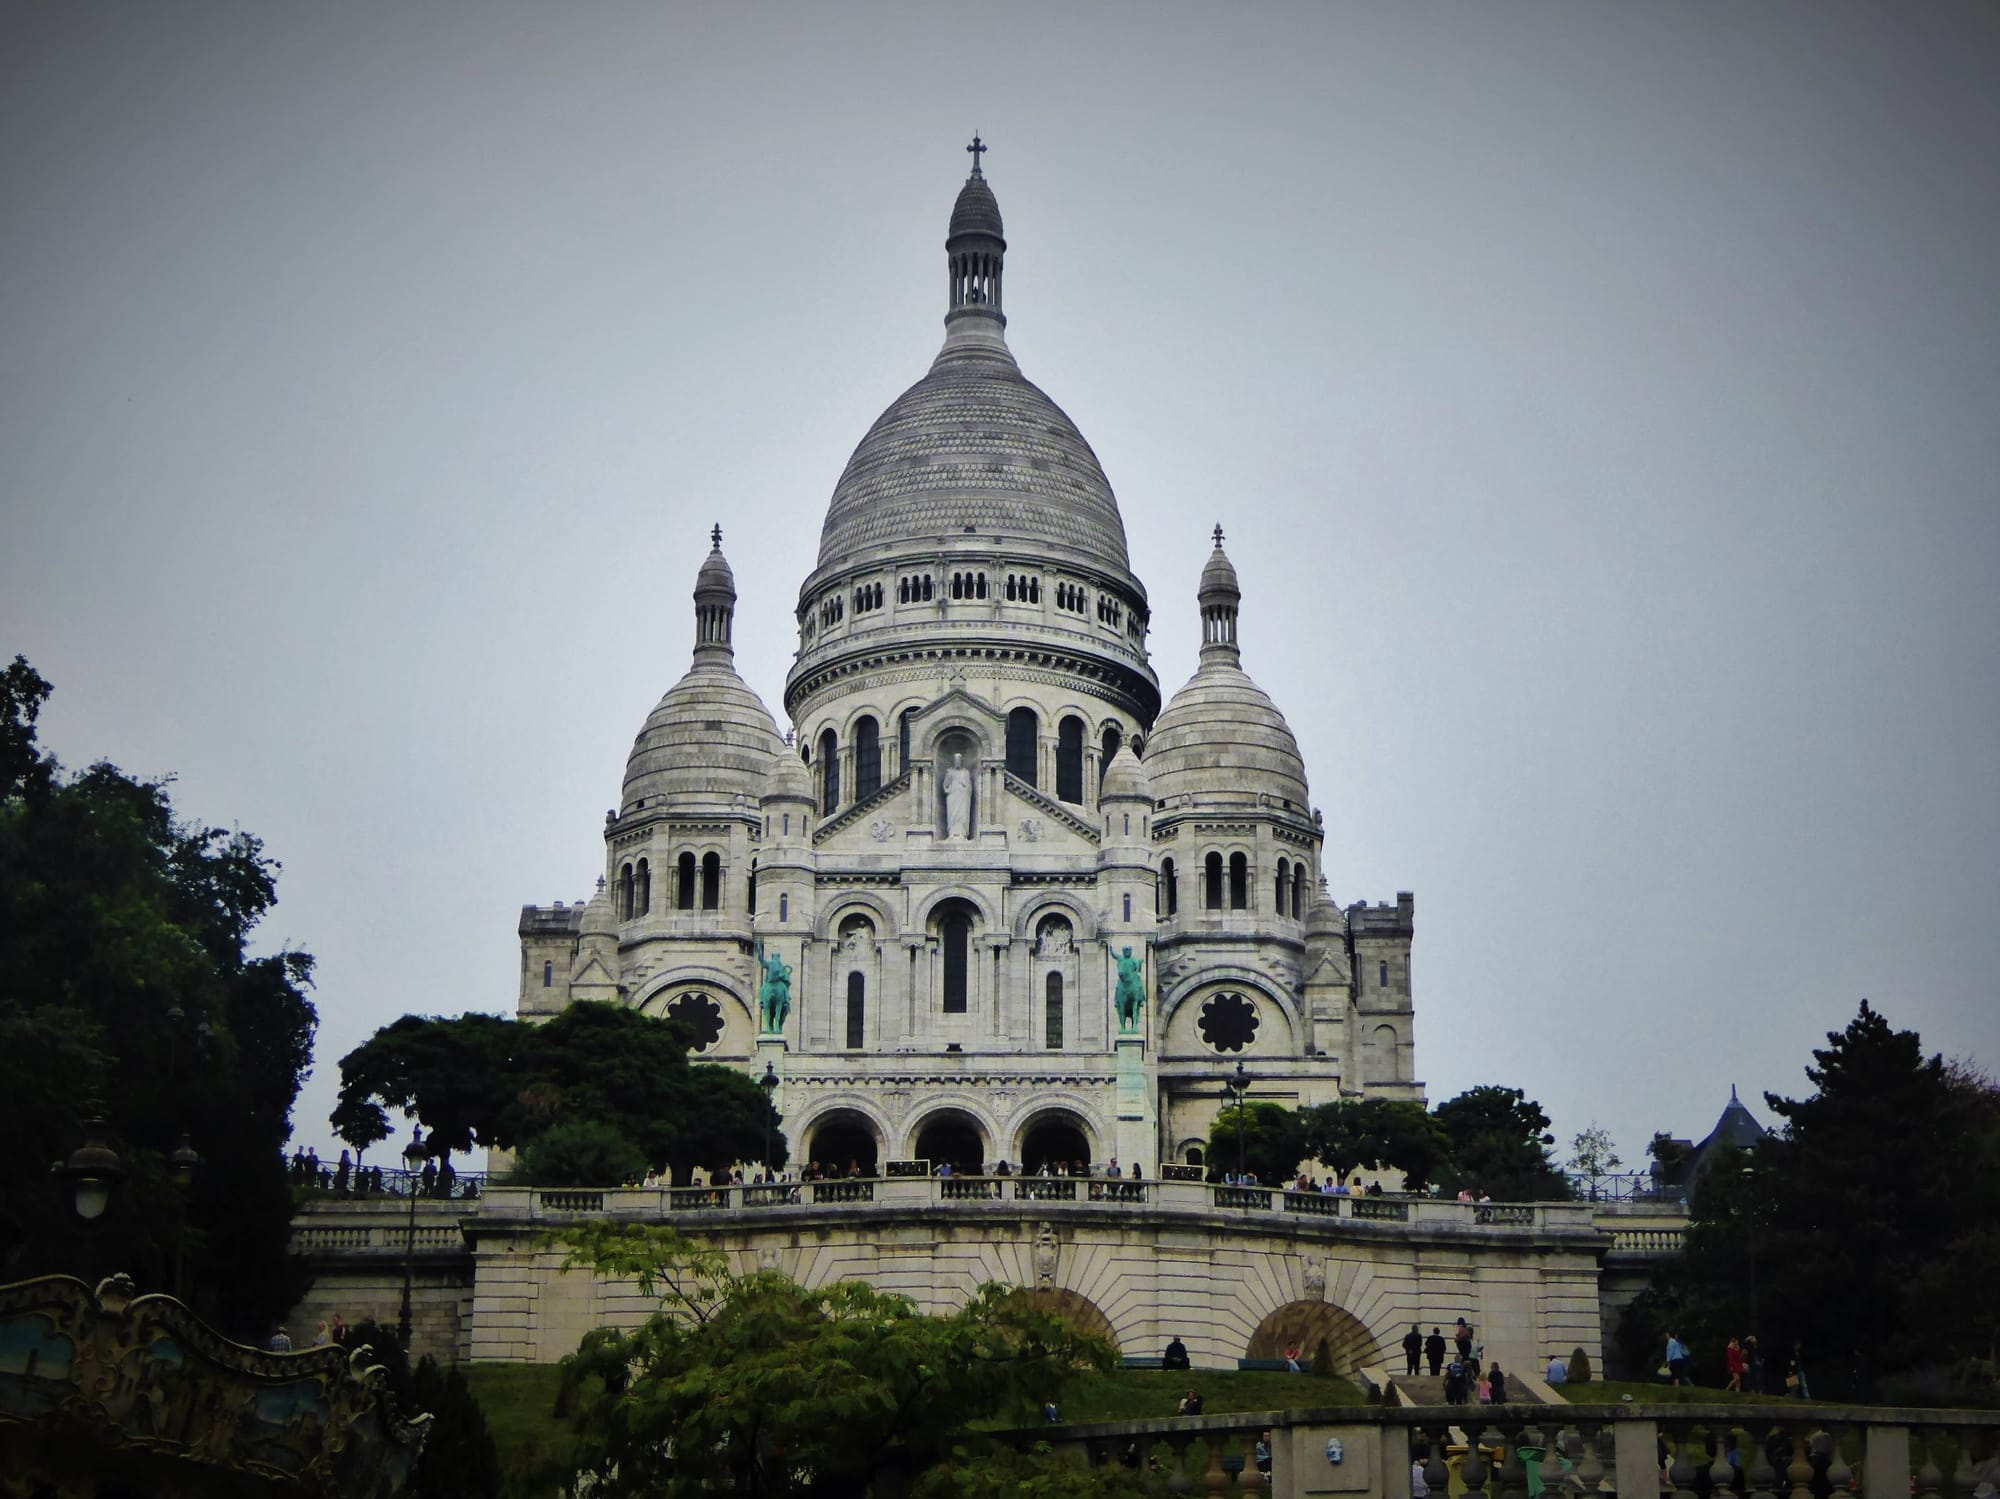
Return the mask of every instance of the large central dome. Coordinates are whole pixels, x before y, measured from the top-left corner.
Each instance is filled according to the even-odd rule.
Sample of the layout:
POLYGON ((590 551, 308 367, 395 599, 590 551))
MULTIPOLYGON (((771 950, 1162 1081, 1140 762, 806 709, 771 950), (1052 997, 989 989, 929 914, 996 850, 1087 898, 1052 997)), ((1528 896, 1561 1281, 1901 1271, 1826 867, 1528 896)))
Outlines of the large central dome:
POLYGON ((1005 347, 980 344, 943 350, 928 373, 888 407, 859 444, 836 486, 824 525, 819 554, 821 568, 853 561, 891 545, 968 532, 1046 544, 1053 550, 1122 574, 1128 568, 1126 537, 1115 498, 1093 451, 1066 414, 1021 373, 1005 347))
POLYGON ((952 275, 946 342, 928 373, 886 409, 854 451, 835 489, 823 528, 818 563, 821 570, 878 558, 884 549, 974 534, 1028 544, 1031 549, 1121 577, 1130 571, 1124 529, 1112 490, 1091 448, 1064 412, 1020 372, 1005 341, 1002 305, 1005 241, 997 199, 976 167, 955 202, 946 247, 952 275))

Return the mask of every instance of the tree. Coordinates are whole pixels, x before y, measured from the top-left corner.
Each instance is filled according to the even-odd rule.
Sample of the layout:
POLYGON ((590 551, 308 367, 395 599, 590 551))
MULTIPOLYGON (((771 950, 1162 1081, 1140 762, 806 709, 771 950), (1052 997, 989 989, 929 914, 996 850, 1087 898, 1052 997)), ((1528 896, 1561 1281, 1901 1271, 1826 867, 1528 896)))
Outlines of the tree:
POLYGON ((347 1328, 340 1345, 351 1350, 367 1349, 364 1366, 379 1366, 397 1409, 407 1414, 424 1414, 430 1417, 421 1455, 402 1493, 409 1499, 499 1499, 502 1489, 498 1456, 484 1414, 457 1368, 443 1370, 427 1355, 412 1369, 394 1330, 369 1320, 347 1328))
POLYGON ((1591 1200, 1597 1199, 1599 1178, 1618 1170, 1624 1164, 1616 1152, 1613 1140, 1608 1131, 1594 1121, 1590 1126, 1573 1137, 1569 1169, 1590 1179, 1591 1200))
MULTIPOLYGON (((879 1476, 923 1477, 944 1470, 923 1493, 989 1492, 957 1481, 983 1461, 1010 1467, 1021 1459, 993 1458, 973 1424, 1002 1418, 1027 1419, 1081 1371, 1109 1369, 1116 1359, 1110 1344, 1038 1309, 1020 1292, 990 1283, 949 1316, 924 1316, 906 1299, 851 1281, 810 1290, 774 1273, 716 1279, 712 1261, 691 1276, 700 1293, 677 1294, 638 1330, 593 1330, 565 1365, 566 1387, 579 1397, 579 1466, 572 1491, 601 1496, 688 1496, 731 1491, 753 1495, 866 1492, 879 1476)), ((676 1273, 671 1239, 599 1227, 576 1251, 598 1275, 621 1277, 638 1264, 671 1281, 676 1273)), ((1094 1491, 1071 1487, 1044 1491, 1064 1494, 1094 1491)))
POLYGON ((666 1165, 682 1184, 696 1167, 716 1170, 759 1157, 770 1125, 774 1166, 788 1158, 777 1117, 762 1089, 735 1069, 688 1063, 686 1031, 678 1023, 615 1004, 579 1001, 539 1026, 480 1013, 447 1018, 406 1016, 385 1027, 341 1060, 342 1089, 331 1121, 343 1138, 358 1146, 386 1136, 388 1108, 415 1115, 437 1149, 466 1150, 476 1145, 529 1151, 552 1130, 565 1131, 535 1159, 534 1178, 551 1184, 602 1185, 624 1179, 632 1161, 666 1165), (570 1173, 585 1170, 615 1174, 579 1180, 570 1173))
POLYGON ((1244 1168, 1265 1185, 1289 1183, 1310 1151, 1304 1119, 1298 1112, 1270 1102, 1255 1102, 1222 1110, 1211 1129, 1207 1157, 1211 1171, 1235 1171, 1240 1152, 1244 1168))
POLYGON ((1419 1103, 1375 1098, 1337 1100, 1305 1111, 1304 1125, 1308 1152, 1343 1180, 1356 1168, 1400 1170, 1407 1190, 1421 1191, 1449 1152, 1449 1138, 1419 1103))
POLYGON ((249 956, 250 934, 275 903, 278 866, 250 833, 188 823, 175 814, 165 781, 137 781, 104 762, 71 776, 38 747, 36 725, 50 686, 19 656, 0 676, 0 1093, 9 1103, 9 1149, 0 1153, 0 1267, 9 1275, 127 1269, 149 1290, 169 1289, 178 1256, 196 1309, 238 1336, 260 1337, 304 1292, 304 1268, 289 1253, 291 1201, 281 1157, 317 1021, 309 998, 313 959, 301 950, 249 956), (83 1231, 47 1170, 81 1143, 83 1120, 97 1105, 128 1172, 104 1217, 83 1231), (186 1189, 174 1185, 169 1159, 184 1137, 206 1162, 186 1189))
POLYGON ((1451 1143, 1449 1163, 1440 1174, 1440 1183, 1450 1190, 1467 1189, 1507 1201, 1564 1200, 1570 1195, 1566 1181, 1549 1156, 1555 1137, 1549 1133, 1550 1120, 1537 1102, 1526 1098, 1523 1090, 1491 1085, 1476 1087, 1437 1106, 1433 1115, 1451 1143))

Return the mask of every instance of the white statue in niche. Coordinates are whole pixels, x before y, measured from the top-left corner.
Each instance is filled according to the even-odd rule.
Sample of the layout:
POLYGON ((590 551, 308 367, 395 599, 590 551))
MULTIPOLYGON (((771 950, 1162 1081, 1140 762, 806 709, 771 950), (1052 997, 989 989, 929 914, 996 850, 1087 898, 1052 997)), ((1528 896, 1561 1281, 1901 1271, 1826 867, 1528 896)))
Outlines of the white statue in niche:
POLYGON ((972 784, 971 772, 964 766, 962 753, 953 752, 951 764, 942 777, 942 788, 945 811, 945 835, 947 839, 970 840, 972 784))

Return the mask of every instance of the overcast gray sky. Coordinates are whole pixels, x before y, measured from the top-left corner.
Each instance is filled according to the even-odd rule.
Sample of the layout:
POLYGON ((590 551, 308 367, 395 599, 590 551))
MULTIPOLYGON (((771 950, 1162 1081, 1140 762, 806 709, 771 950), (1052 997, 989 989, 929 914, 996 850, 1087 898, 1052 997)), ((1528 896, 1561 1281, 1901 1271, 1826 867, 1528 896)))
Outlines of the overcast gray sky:
POLYGON ((1868 997, 1935 1048, 2000 1064, 2000 722, 2000 11, 1991 6, 1764 4, 870 6, 15 4, 0 11, 0 648, 25 653, 56 686, 44 738, 65 759, 175 775, 188 814, 255 830, 285 866, 268 937, 319 955, 319 1067, 299 1107, 301 1138, 324 1144, 340 1054, 400 1013, 512 1008, 519 905, 588 895, 633 734, 689 660, 692 576, 718 518, 739 583, 738 666, 775 711, 794 641, 791 610, 842 463, 880 409, 924 370, 941 337, 943 230, 975 126, 1009 227, 1008 334, 1025 370, 1080 424, 1113 482, 1155 611, 1154 664, 1169 694, 1195 667, 1194 583, 1218 519, 1242 579, 1244 661, 1297 730, 1325 826, 1330 891, 1343 902, 1417 892, 1417 1063, 1434 1101, 1484 1081, 1525 1086, 1568 1136, 1600 1120, 1634 1162, 1654 1128, 1700 1135, 1737 1085, 1800 1094, 1809 1049, 1868 997))

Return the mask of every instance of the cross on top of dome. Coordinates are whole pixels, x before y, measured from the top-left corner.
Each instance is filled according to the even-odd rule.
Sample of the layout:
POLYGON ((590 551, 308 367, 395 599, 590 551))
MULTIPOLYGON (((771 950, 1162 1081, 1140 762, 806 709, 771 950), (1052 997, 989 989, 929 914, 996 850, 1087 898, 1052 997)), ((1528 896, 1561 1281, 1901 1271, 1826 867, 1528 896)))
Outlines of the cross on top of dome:
POLYGON ((712 547, 719 552, 722 536, 722 530, 718 522, 713 527, 711 535, 712 547))
POLYGON ((982 176, 981 165, 981 156, 990 148, 982 143, 979 133, 976 130, 972 142, 964 149, 975 156, 971 175, 982 176))
POLYGON ((1224 539, 1224 534, 1223 529, 1219 523, 1214 527, 1213 534, 1214 544, 1218 549, 1222 546, 1224 539))

